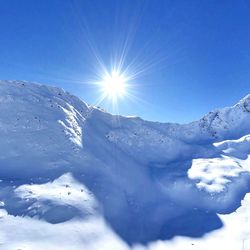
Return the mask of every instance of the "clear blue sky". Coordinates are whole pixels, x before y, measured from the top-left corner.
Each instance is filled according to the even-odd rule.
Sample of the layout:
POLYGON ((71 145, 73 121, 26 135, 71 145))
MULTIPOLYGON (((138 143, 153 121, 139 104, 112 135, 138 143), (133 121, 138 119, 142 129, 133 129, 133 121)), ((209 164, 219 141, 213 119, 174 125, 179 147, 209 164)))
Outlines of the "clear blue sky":
MULTIPOLYGON (((216 108, 231 105, 250 92, 250 5, 249 1, 213 0, 184 0, 180 1, 164 0, 49 0, 0 0, 0 71, 1 79, 16 79, 33 81, 60 86, 74 93, 90 104, 94 104, 98 98, 99 92, 87 83, 96 77, 98 66, 93 51, 102 59, 106 67, 110 68, 112 57, 116 54, 120 54, 127 40, 125 65, 131 64, 131 68, 144 70, 132 83, 136 85, 135 94, 139 100, 125 100, 119 103, 119 113, 126 115, 139 115, 146 119, 163 121, 182 122, 188 122, 199 118, 204 114, 216 108)), ((109 109, 109 103, 103 102, 100 106, 109 109)))

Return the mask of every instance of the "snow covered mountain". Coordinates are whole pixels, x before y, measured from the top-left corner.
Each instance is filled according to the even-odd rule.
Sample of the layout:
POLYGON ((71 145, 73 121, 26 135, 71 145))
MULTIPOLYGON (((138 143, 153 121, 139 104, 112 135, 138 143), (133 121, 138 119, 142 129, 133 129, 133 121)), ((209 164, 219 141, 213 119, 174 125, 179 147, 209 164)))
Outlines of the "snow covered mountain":
POLYGON ((173 249, 210 249, 244 249, 250 249, 250 230, 244 225, 244 219, 249 218, 250 201, 247 197, 242 207, 242 200, 250 188, 250 94, 234 106, 213 111, 197 121, 184 125, 169 123, 149 122, 137 117, 132 118, 112 115, 94 107, 89 106, 80 99, 61 89, 20 81, 0 81, 0 214, 0 249, 62 249, 58 242, 62 242, 64 249, 105 249, 109 250, 138 249, 163 249, 166 245, 173 249), (221 237, 210 236, 217 232, 228 238, 229 242, 220 242, 221 237), (234 226, 229 220, 239 221, 237 233, 231 230, 234 226), (234 212, 237 208, 240 215, 243 219, 238 219, 234 212))

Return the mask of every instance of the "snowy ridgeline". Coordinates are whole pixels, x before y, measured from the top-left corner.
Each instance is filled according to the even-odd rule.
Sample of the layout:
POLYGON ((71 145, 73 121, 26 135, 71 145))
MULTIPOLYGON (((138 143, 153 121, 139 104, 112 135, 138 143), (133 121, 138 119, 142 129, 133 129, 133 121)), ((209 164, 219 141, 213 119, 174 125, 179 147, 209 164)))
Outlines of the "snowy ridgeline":
POLYGON ((244 225, 244 219, 240 220, 233 212, 237 209, 243 217, 248 219, 246 210, 250 208, 250 199, 246 200, 243 208, 240 203, 250 188, 250 96, 246 97, 234 106, 211 112, 198 121, 183 125, 167 123, 150 122, 137 118, 114 116, 96 108, 89 106, 76 97, 61 89, 20 81, 0 81, 0 209, 1 213, 0 222, 0 233, 0 249, 62 249, 58 244, 58 240, 63 242, 65 249, 105 249, 109 250, 132 249, 163 249, 168 246, 172 249, 207 249, 211 246, 215 249, 226 249, 225 245, 211 245, 227 235, 231 241, 218 244, 228 244, 227 249, 250 249, 249 232, 244 225), (232 219, 238 221, 238 233, 228 230, 232 219), (211 237, 217 230, 222 236, 211 237), (18 228, 13 236, 13 228, 18 228), (189 237, 182 240, 181 236, 189 237))

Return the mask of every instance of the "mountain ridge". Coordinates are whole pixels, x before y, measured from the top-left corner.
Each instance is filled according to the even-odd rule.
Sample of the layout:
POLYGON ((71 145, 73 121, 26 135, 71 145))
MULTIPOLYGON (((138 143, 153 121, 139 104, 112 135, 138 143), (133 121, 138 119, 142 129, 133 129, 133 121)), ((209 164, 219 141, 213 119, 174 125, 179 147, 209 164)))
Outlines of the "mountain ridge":
POLYGON ((124 242, 130 246, 137 244, 145 245, 158 240, 169 240, 176 236, 200 237, 212 231, 222 228, 223 224, 217 213, 229 214, 239 207, 246 193, 250 192, 249 175, 250 143, 248 135, 250 131, 249 95, 231 107, 213 111, 197 121, 186 124, 151 122, 142 119, 112 115, 97 108, 89 106, 80 99, 59 88, 16 81, 0 81, 0 199, 3 209, 8 214, 5 216, 30 217, 35 224, 39 220, 52 224, 68 223, 72 220, 87 221, 98 217, 124 242))

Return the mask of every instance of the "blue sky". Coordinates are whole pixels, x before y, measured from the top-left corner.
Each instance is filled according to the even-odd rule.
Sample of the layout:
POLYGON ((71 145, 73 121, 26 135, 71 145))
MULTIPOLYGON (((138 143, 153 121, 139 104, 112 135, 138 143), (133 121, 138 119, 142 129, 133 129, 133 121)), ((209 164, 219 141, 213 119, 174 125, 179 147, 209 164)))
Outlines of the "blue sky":
MULTIPOLYGON (((130 82, 134 85, 133 92, 135 99, 124 99, 118 103, 119 113, 125 115, 137 115, 150 120, 178 122, 183 123, 198 119, 204 114, 216 108, 231 105, 250 92, 250 4, 246 1, 214 0, 206 1, 191 1, 146 0, 44 0, 40 1, 26 0, 2 0, 0 6, 1 13, 0 18, 0 71, 1 79, 16 79, 32 81, 59 86, 79 96, 85 101, 95 105, 100 94, 99 90, 89 83, 96 79, 100 68, 95 57, 101 58, 106 68, 110 69, 114 58, 118 58, 126 44, 126 56, 124 62, 124 67, 130 65, 132 71, 144 71, 130 82)), ((110 110, 110 105, 107 100, 99 105, 110 110)))

